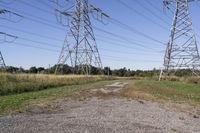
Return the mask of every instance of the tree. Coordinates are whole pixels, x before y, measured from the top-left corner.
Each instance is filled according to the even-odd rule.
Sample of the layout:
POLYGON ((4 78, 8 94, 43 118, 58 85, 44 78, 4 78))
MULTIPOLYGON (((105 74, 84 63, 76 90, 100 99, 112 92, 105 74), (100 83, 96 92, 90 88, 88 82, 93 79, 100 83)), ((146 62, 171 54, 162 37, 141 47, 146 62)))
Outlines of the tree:
POLYGON ((35 67, 31 67, 29 70, 30 73, 37 73, 38 71, 36 67, 34 66, 35 67))
POLYGON ((112 71, 111 71, 110 67, 104 67, 103 73, 105 74, 103 75, 109 75, 107 76, 112 75, 112 71))
POLYGON ((91 74, 93 75, 97 75, 101 74, 101 69, 97 68, 98 67, 91 66, 91 74))
POLYGON ((113 71, 113 75, 123 77, 126 75, 127 71, 127 69, 125 67, 117 70, 115 70, 113 71))
POLYGON ((39 73, 44 72, 45 68, 41 67, 38 67, 40 68, 37 68, 37 72, 39 73))
POLYGON ((12 73, 16 73, 19 69, 19 68, 11 66, 10 66, 6 68, 6 71, 12 73))

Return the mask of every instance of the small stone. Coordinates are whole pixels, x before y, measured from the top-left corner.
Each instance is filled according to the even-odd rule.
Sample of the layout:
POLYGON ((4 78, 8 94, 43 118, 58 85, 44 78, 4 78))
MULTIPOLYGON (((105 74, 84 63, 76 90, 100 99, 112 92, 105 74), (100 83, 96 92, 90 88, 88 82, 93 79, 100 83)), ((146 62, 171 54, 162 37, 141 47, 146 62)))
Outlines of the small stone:
POLYGON ((193 115, 193 118, 199 118, 199 116, 197 115, 193 115))

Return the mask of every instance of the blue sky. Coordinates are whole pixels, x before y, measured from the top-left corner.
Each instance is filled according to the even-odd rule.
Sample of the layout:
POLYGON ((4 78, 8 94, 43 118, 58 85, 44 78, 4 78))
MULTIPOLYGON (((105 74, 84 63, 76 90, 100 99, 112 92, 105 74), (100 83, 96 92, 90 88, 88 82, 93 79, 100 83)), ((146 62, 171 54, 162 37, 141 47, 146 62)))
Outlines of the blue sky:
MULTIPOLYGON (((17 23, 11 22, 1 19, 0 30, 2 32, 18 36, 14 43, 0 43, 0 49, 3 54, 6 64, 9 65, 27 68, 31 66, 39 66, 46 67, 56 64, 66 33, 66 27, 64 27, 57 22, 53 9, 54 5, 47 0, 15 0, 10 3, 0 3, 1 8, 2 8, 15 12, 24 16, 24 19, 17 23), (49 4, 47 6, 43 3, 49 4), (36 34, 42 35, 40 36, 34 34, 36 34), (37 42, 43 42, 42 44, 37 42)), ((92 25, 109 32, 119 35, 120 37, 110 35, 95 29, 94 30, 103 65, 104 66, 109 66, 114 69, 117 68, 126 67, 132 69, 148 69, 159 68, 162 66, 164 53, 166 46, 143 36, 137 34, 130 29, 120 27, 111 21, 106 25, 103 24, 96 20, 91 16, 92 25), (146 48, 137 46, 136 42, 146 46, 144 47, 146 48)), ((117 20, 149 36, 154 39, 164 43, 168 41, 170 30, 170 26, 172 22, 172 16, 169 11, 164 12, 163 9, 162 0, 121 0, 133 9, 130 9, 121 4, 118 0, 89 0, 90 3, 100 8, 112 18, 117 20)), ((198 14, 200 11, 200 2, 190 2, 190 9, 191 15, 193 22, 194 28, 197 34, 200 35, 200 22, 199 24, 200 17, 198 14)), ((198 41, 200 40, 198 35, 198 41)))

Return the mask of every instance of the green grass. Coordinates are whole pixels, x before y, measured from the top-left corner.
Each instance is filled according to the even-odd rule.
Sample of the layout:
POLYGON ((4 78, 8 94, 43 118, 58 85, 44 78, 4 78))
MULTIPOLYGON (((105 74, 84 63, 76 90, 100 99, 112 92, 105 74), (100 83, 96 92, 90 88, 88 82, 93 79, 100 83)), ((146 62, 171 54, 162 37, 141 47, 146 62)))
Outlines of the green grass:
POLYGON ((56 99, 61 99, 75 96, 75 94, 74 93, 80 90, 80 89, 98 87, 113 81, 100 81, 98 82, 91 83, 80 85, 74 85, 61 87, 38 91, 33 92, 29 92, 18 94, 9 95, 5 96, 0 96, 0 113, 1 115, 10 114, 16 113, 23 112, 27 111, 29 107, 33 106, 35 104, 44 104, 56 99))
POLYGON ((153 98, 160 99, 169 100, 177 102, 197 103, 200 104, 200 85, 198 84, 189 83, 185 82, 177 81, 164 81, 158 82, 160 81, 146 80, 140 80, 142 81, 137 81, 131 82, 123 92, 124 95, 125 93, 125 96, 136 97, 138 95, 142 97, 148 99, 148 98, 155 99, 153 98))

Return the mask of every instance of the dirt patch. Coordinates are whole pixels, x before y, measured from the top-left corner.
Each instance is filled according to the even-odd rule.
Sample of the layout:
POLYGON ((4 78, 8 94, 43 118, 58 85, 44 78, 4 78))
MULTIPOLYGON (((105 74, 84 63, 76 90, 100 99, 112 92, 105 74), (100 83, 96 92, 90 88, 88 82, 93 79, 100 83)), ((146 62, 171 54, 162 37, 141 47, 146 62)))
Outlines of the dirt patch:
POLYGON ((128 83, 120 82, 116 82, 110 85, 106 85, 104 88, 96 89, 92 89, 91 92, 98 92, 99 91, 105 94, 113 93, 117 93, 125 87, 125 85, 129 84, 128 83))
POLYGON ((75 98, 84 99, 92 97, 106 98, 119 96, 119 92, 120 93, 122 89, 124 89, 125 86, 129 84, 127 82, 123 82, 117 81, 119 82, 115 82, 112 84, 108 85, 104 85, 104 86, 99 88, 85 89, 81 89, 81 91, 80 91, 75 94, 77 96, 74 96, 75 98))

